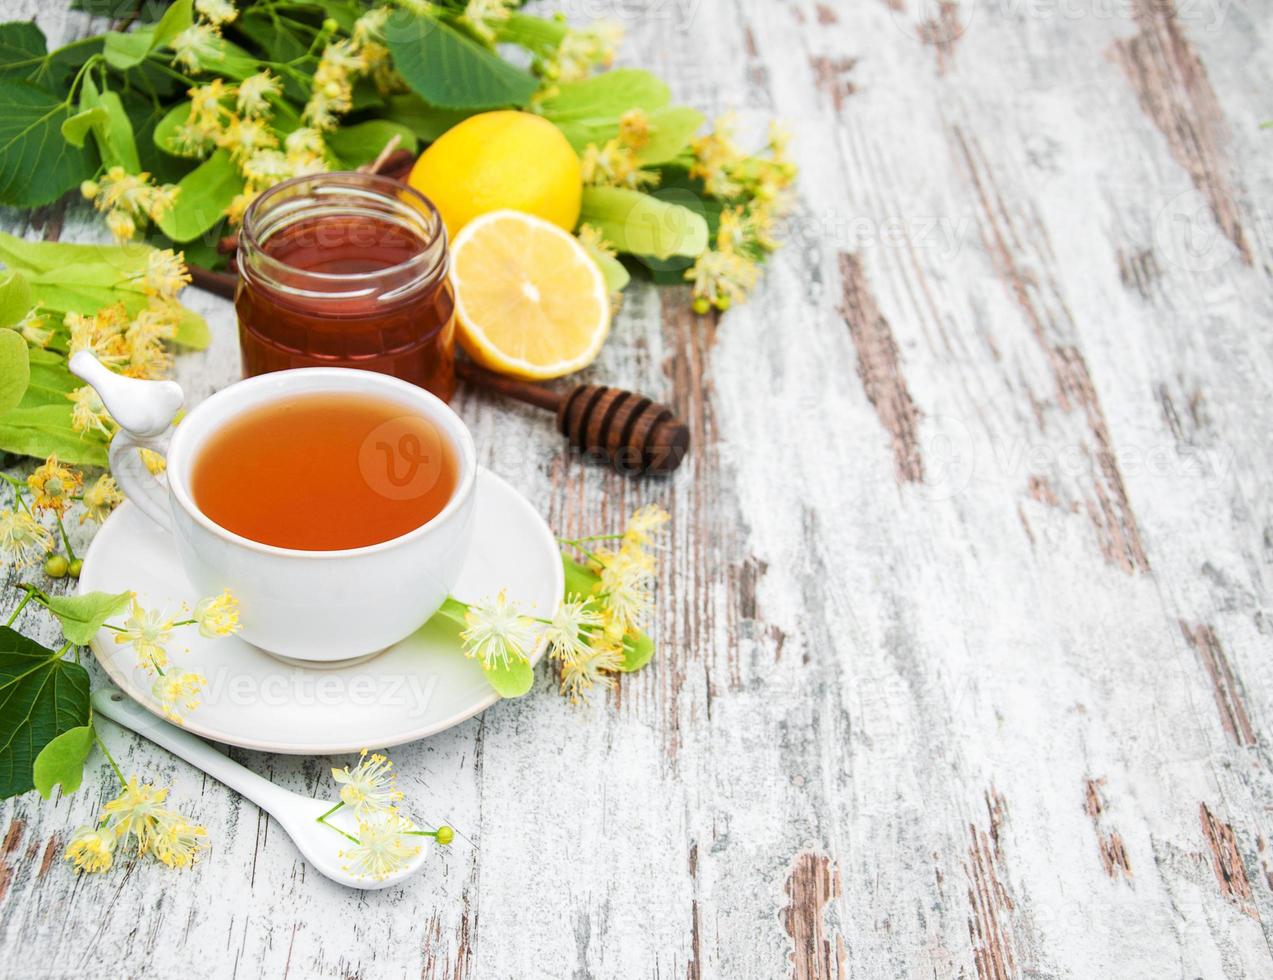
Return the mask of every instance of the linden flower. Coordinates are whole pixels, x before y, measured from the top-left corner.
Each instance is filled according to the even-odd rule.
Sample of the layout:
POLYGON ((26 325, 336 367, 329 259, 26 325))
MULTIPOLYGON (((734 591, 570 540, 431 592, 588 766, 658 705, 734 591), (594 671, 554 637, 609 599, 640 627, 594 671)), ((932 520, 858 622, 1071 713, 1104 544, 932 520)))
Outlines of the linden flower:
POLYGON ((572 661, 565 661, 562 668, 560 690, 572 703, 577 704, 587 700, 587 693, 595 686, 614 687, 614 679, 608 674, 619 670, 623 663, 622 648, 616 645, 607 644, 590 649, 572 661))
POLYGON ((190 119, 193 123, 196 119, 205 125, 212 124, 218 128, 222 118, 228 118, 231 114, 225 103, 237 91, 231 86, 227 86, 223 80, 219 78, 208 83, 190 88, 187 93, 191 101, 190 119))
POLYGON ((227 589, 217 596, 203 598, 196 606, 192 616, 198 624, 199 633, 206 638, 214 638, 228 636, 238 632, 242 628, 239 619, 239 607, 237 601, 227 589))
POLYGON ((198 695, 206 684, 206 678, 197 673, 170 671, 157 677, 152 686, 152 695, 159 704, 165 715, 171 720, 178 723, 182 722, 183 716, 179 709, 183 707, 188 710, 193 710, 199 706, 198 695))
POLYGON ((26 314, 21 321, 16 324, 14 328, 18 330, 26 341, 31 345, 42 348, 46 347, 53 337, 53 331, 45 327, 45 318, 33 309, 26 314))
POLYGON ((133 598, 131 613, 122 628, 116 630, 115 640, 117 644, 131 644, 138 655, 140 665, 148 672, 160 671, 168 663, 164 644, 169 640, 174 621, 156 610, 146 610, 133 598))
POLYGON ((465 656, 482 660, 487 667, 505 666, 511 661, 528 659, 531 650, 539 637, 539 630, 534 621, 519 612, 516 605, 507 599, 506 590, 501 590, 495 601, 482 605, 469 606, 465 614, 466 627, 460 635, 465 656))
POLYGON ((175 252, 170 249, 156 249, 147 256, 146 268, 140 276, 143 288, 147 295, 164 299, 174 299, 181 290, 192 281, 184 260, 184 252, 175 252))
POLYGON ((640 508, 631 515, 623 536, 623 543, 633 547, 643 547, 649 544, 651 540, 651 533, 659 529, 670 520, 670 514, 660 506, 652 504, 640 508))
POLYGON ((117 242, 123 242, 131 240, 136 235, 136 223, 133 217, 127 212, 120 210, 113 210, 108 213, 106 218, 107 228, 117 242))
POLYGON ((59 515, 63 514, 71 500, 83 485, 83 474, 61 465, 55 454, 50 457, 28 477, 27 483, 34 496, 32 507, 38 511, 52 511, 59 515))
POLYGON ((192 825, 181 814, 167 814, 159 820, 157 832, 152 836, 151 847, 155 857, 170 868, 184 868, 193 864, 197 854, 207 846, 206 839, 207 833, 205 827, 192 825))
POLYGON ((603 625, 603 619, 596 607, 594 597, 582 598, 575 594, 561 603, 544 633, 550 645, 550 656, 570 663, 586 655, 590 650, 593 633, 603 625))
POLYGON ((288 155, 301 154, 323 155, 325 151, 325 144, 322 134, 316 129, 309 127, 300 127, 289 134, 285 139, 285 148, 288 155))
POLYGON ((218 145, 229 150, 235 162, 242 162, 265 150, 271 149, 277 146, 277 138, 268 125, 258 119, 233 117, 217 139, 218 145))
MULTIPOLYGON (((684 278, 693 282, 692 292, 694 296, 723 309, 735 303, 742 302, 759 279, 760 269, 754 261, 733 252, 709 250, 699 256, 692 267, 685 272, 684 278)), ((696 306, 696 312, 707 312, 705 304, 701 310, 696 306)))
POLYGON ((373 822, 360 822, 358 828, 358 844, 338 853, 347 863, 343 869, 359 877, 369 877, 375 880, 382 880, 397 871, 405 867, 420 850, 420 845, 412 835, 415 830, 414 823, 396 812, 390 812, 373 822))
POLYGON ((352 808, 355 814, 361 819, 392 810, 394 804, 402 799, 403 795, 395 786, 395 777, 392 771, 392 763, 386 756, 379 754, 368 755, 365 749, 360 753, 360 761, 352 770, 347 766, 342 769, 332 768, 331 772, 334 780, 341 785, 340 796, 341 801, 352 808))
POLYGON ((0 548, 10 559, 15 568, 22 569, 38 563, 53 549, 55 543, 52 533, 37 521, 31 514, 24 510, 6 509, 0 512, 0 548))
POLYGON ((123 373, 128 377, 150 379, 161 377, 166 374, 172 363, 172 357, 158 340, 144 331, 130 329, 126 336, 128 355, 128 364, 123 373))
POLYGON ((116 836, 106 830, 86 825, 79 828, 75 831, 66 849, 64 857, 73 863, 78 871, 94 873, 107 870, 111 867, 116 840, 116 836))
POLYGON ((172 814, 162 806, 169 790, 156 788, 149 784, 138 784, 136 777, 131 777, 118 797, 106 804, 101 819, 107 822, 107 829, 119 842, 131 835, 137 839, 138 854, 144 855, 152 848, 161 829, 172 818, 172 814))
POLYGON ((576 81, 587 77, 596 66, 609 67, 613 63, 617 47, 623 36, 622 27, 612 22, 598 22, 584 30, 567 30, 552 58, 540 66, 540 72, 551 80, 562 82, 576 81))
POLYGON ((121 306, 101 308, 96 316, 85 316, 72 312, 65 315, 63 322, 69 333, 69 353, 73 355, 82 350, 87 350, 109 367, 122 367, 128 356, 123 337, 123 310, 121 306))
POLYGON ((96 391, 90 386, 85 385, 64 396, 72 402, 71 426, 74 432, 81 433, 96 431, 109 437, 112 431, 111 425, 112 421, 96 391))
POLYGON ((197 12, 213 24, 219 26, 232 22, 237 17, 238 12, 232 3, 227 0, 196 0, 194 5, 197 12))
POLYGON ((83 494, 82 499, 86 512, 81 516, 80 524, 90 519, 102 524, 111 511, 125 499, 112 476, 104 474, 83 494))
POLYGON ((517 5, 516 0, 469 0, 461 17, 480 38, 489 43, 495 40, 497 26, 508 20, 512 7, 517 5))
POLYGON ((255 118, 269 114, 273 110, 268 98, 281 96, 282 90, 280 82, 267 71, 262 71, 242 81, 238 87, 237 106, 240 113, 245 116, 255 118))
POLYGON ((253 154, 242 162, 242 172, 245 179, 251 186, 264 189, 292 176, 294 172, 289 157, 275 149, 264 149, 253 154))
POLYGON ((648 556, 636 549, 626 547, 604 556, 600 574, 600 590, 605 599, 608 632, 620 635, 632 629, 638 629, 653 604, 652 587, 652 564, 648 556))
POLYGON ((192 74, 200 73, 206 65, 223 59, 224 55, 220 46, 220 32, 213 24, 199 23, 184 30, 169 42, 169 46, 173 53, 175 62, 183 66, 192 74))

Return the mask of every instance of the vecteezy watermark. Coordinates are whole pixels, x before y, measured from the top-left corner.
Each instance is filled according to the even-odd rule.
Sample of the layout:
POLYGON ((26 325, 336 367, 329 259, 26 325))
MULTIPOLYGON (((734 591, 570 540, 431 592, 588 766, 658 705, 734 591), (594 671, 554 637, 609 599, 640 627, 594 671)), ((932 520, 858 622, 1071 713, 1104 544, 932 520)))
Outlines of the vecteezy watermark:
POLYGON ((427 712, 439 682, 438 674, 417 672, 389 672, 378 670, 333 671, 288 669, 280 665, 277 671, 248 673, 224 667, 208 670, 209 678, 201 696, 203 710, 223 705, 238 708, 265 707, 357 707, 400 710, 406 717, 419 717, 427 712))
POLYGON ((382 423, 372 430, 360 445, 358 459, 359 472, 368 486, 379 495, 392 500, 412 500, 426 495, 437 485, 443 470, 446 450, 443 436, 432 422, 419 416, 401 416, 382 423))
POLYGON ((970 215, 959 216, 922 214, 903 214, 875 217, 829 209, 820 215, 792 214, 782 219, 778 229, 779 238, 800 247, 828 247, 840 251, 854 251, 873 248, 902 248, 935 252, 944 260, 952 259, 960 253, 970 237, 978 232, 976 220, 970 215))

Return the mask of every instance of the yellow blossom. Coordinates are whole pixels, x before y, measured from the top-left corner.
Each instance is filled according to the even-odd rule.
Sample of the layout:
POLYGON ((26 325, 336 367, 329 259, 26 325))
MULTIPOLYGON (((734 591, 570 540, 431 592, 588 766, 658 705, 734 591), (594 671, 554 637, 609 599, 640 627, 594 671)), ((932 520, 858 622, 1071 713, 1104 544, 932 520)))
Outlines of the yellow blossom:
POLYGON ((53 549, 55 543, 51 532, 36 520, 34 516, 25 510, 6 509, 0 512, 0 550, 8 556, 14 568, 21 569, 37 564, 53 549))
POLYGON ((65 395, 72 403, 71 425, 74 432, 81 433, 96 431, 108 437, 114 432, 113 422, 98 394, 91 386, 84 385, 65 395))
POLYGON ((595 686, 611 687, 615 684, 610 674, 619 670, 623 663, 622 647, 616 644, 598 644, 573 660, 563 662, 560 689, 575 705, 586 700, 588 692, 595 686))
POLYGON ((43 348, 47 346, 53 336, 53 331, 45 326, 45 317, 32 309, 18 323, 14 325, 14 329, 18 330, 26 341, 33 346, 43 348))
POLYGON ((406 866, 420 850, 418 837, 412 836, 416 826, 397 812, 389 812, 372 821, 360 822, 357 830, 358 844, 339 852, 339 857, 348 862, 344 867, 346 871, 356 876, 381 880, 406 866))
POLYGON ((460 19, 464 21, 478 37, 489 43, 495 41, 497 28, 509 18, 512 7, 518 5, 516 0, 468 0, 460 19))
POLYGON ((261 191, 245 191, 236 195, 232 200, 226 211, 227 218, 232 225, 240 225, 247 210, 256 198, 260 195, 261 191))
POLYGON ((78 871, 94 873, 107 870, 111 867, 116 839, 115 835, 106 830, 91 826, 82 826, 75 831, 65 851, 65 859, 71 861, 78 871))
POLYGON ((108 831, 120 842, 131 836, 136 838, 138 854, 144 855, 152 848, 162 823, 170 819, 171 815, 163 806, 169 790, 157 788, 149 784, 139 784, 136 777, 130 777, 120 795, 106 804, 101 819, 106 822, 108 831))
POLYGON ((264 70, 245 79, 238 85, 237 106, 240 113, 247 117, 258 118, 269 114, 272 110, 269 98, 281 96, 282 90, 279 80, 264 70))
POLYGON ((638 509, 630 517, 623 536, 623 544, 635 547, 645 547, 651 542, 651 535, 670 520, 670 514, 659 505, 651 504, 638 509))
POLYGON ((589 653, 595 634, 603 626, 603 618, 596 605, 596 599, 592 597, 583 598, 573 594, 560 604, 545 632, 550 646, 550 656, 570 663, 589 653))
POLYGON ((190 120, 219 130, 223 120, 228 120, 231 113, 225 102, 236 95, 237 91, 233 86, 228 86, 222 79, 218 78, 205 84, 192 87, 187 91, 191 101, 190 120))
POLYGON ((170 670, 156 678, 152 686, 151 693, 169 720, 180 723, 183 719, 180 709, 194 710, 199 704, 198 695, 207 682, 205 677, 197 673, 170 670))
POLYGON ((238 632, 241 627, 239 620, 239 606, 234 596, 227 590, 218 595, 204 598, 196 605, 193 616, 198 625, 200 634, 205 637, 212 638, 228 636, 238 632))
POLYGON ((198 22, 180 33, 169 42, 176 63, 182 66, 191 74, 198 74, 208 65, 224 59, 219 29, 215 25, 198 22))
POLYGON ((106 218, 107 228, 117 242, 123 242, 131 240, 136 235, 136 223, 132 215, 125 211, 119 209, 115 209, 108 212, 106 218))
POLYGON ((539 73, 556 82, 570 82, 585 78, 597 67, 610 67, 623 34, 622 27, 612 22, 597 22, 583 30, 568 29, 553 56, 538 66, 539 73))
POLYGON ((231 0, 195 0, 194 6, 196 11, 213 24, 219 26, 232 22, 238 16, 238 12, 231 0))
POLYGON ((101 523, 108 517, 111 511, 125 499, 112 476, 104 473, 83 495, 82 500, 86 511, 81 517, 81 524, 88 520, 92 520, 101 523))
POLYGON ((293 168, 288 156, 275 149, 263 149, 246 158, 242 163, 242 174, 250 187, 263 190, 294 175, 293 168))
POLYGON ((51 511, 59 515, 64 513, 71 500, 79 491, 83 484, 83 474, 61 465, 54 453, 28 477, 27 483, 34 496, 31 507, 37 511, 51 511))
POLYGON ((131 644, 137 653, 139 665, 150 674, 161 670, 168 664, 165 646, 170 637, 174 622, 171 617, 167 618, 157 610, 146 610, 133 597, 130 616, 125 621, 122 628, 115 630, 115 644, 131 644))
POLYGON ((148 295, 165 299, 173 299, 192 280, 185 264, 183 252, 175 252, 171 249, 156 249, 149 253, 145 270, 140 276, 144 290, 148 295))
POLYGON ((623 547, 619 551, 605 555, 600 572, 600 591, 603 598, 608 632, 613 636, 621 636, 629 630, 639 629, 653 602, 653 578, 652 563, 647 555, 635 548, 623 547))
POLYGON ((277 146, 277 138, 268 125, 257 119, 245 118, 234 116, 217 138, 218 146, 229 150, 235 161, 241 163, 263 150, 271 149, 277 146))
POLYGON ((73 355, 82 350, 89 351, 105 364, 116 368, 121 367, 127 358, 127 348, 123 336, 126 323, 126 313, 121 303, 110 307, 102 307, 95 316, 86 316, 72 312, 65 315, 64 324, 69 334, 69 353, 73 355))
POLYGON ((364 749, 360 754, 360 761, 352 770, 347 766, 339 769, 332 767, 331 773, 334 780, 341 785, 340 794, 341 801, 352 808, 358 818, 363 819, 392 810, 395 804, 404 797, 396 787, 391 761, 382 754, 370 754, 364 749))
POLYGON ((157 831, 152 838, 151 849, 155 857, 170 868, 184 868, 191 865, 200 851, 207 847, 206 839, 207 833, 205 827, 192 825, 181 814, 170 814, 160 820, 157 831))
POLYGON ((510 661, 527 660, 540 634, 534 621, 520 613, 515 603, 508 601, 506 590, 502 590, 494 601, 468 607, 465 614, 466 628, 459 634, 466 657, 483 660, 487 667, 506 666, 510 661))
POLYGON ((124 371, 125 375, 136 378, 151 379, 162 377, 171 366, 172 356, 166 351, 161 342, 146 329, 140 329, 134 326, 129 328, 126 334, 128 364, 124 371))

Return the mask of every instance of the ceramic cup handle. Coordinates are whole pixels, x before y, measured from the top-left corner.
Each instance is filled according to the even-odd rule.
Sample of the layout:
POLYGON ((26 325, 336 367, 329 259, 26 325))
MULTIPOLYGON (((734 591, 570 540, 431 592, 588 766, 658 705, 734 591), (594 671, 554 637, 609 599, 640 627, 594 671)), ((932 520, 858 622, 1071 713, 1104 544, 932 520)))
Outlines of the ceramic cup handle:
POLYGON ((129 378, 110 372, 92 353, 81 351, 72 356, 68 364, 69 370, 94 388, 111 416, 121 427, 112 440, 109 454, 112 474, 127 497, 153 521, 165 530, 172 530, 166 486, 147 469, 138 450, 145 448, 164 454, 171 432, 170 422, 184 402, 184 394, 179 385, 171 381, 153 381, 129 378))

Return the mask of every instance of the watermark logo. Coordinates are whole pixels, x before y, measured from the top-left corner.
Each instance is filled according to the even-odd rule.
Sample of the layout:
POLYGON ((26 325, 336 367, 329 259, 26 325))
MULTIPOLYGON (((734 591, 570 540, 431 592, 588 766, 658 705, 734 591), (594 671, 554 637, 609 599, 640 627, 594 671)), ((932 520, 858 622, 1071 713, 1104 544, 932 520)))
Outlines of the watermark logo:
POLYGON ((358 463, 360 472, 367 485, 379 495, 392 500, 410 500, 426 495, 437 485, 442 473, 444 454, 443 437, 432 422, 417 416, 402 416, 384 422, 371 431, 360 445, 358 463))

